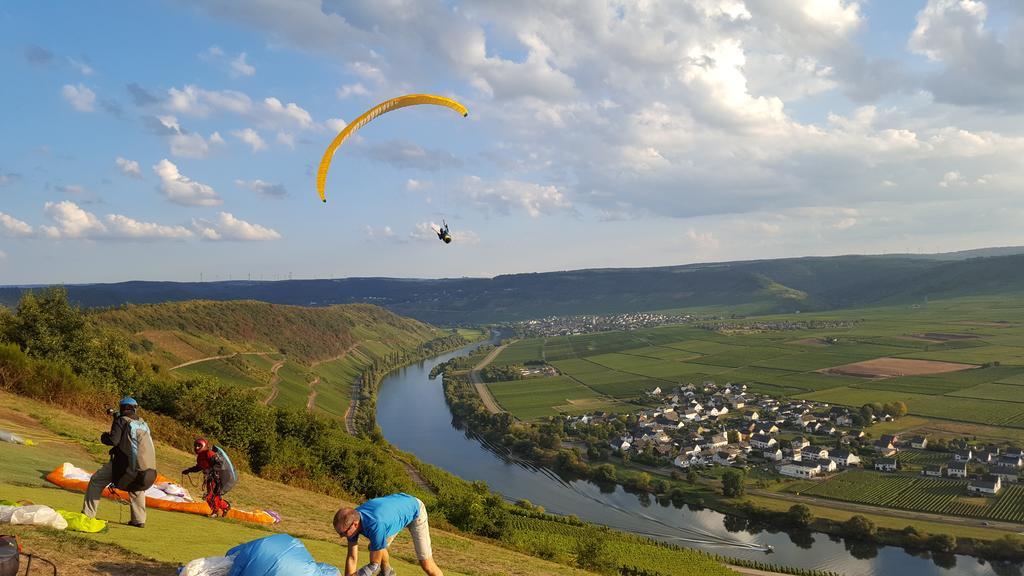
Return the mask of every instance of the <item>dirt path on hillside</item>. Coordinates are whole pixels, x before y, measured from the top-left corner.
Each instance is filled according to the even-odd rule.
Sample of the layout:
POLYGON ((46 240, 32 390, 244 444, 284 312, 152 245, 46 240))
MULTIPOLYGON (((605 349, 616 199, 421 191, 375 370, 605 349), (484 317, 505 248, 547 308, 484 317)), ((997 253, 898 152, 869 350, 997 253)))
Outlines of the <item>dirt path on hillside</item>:
POLYGON ((486 409, 493 414, 498 414, 504 412, 480 377, 479 372, 494 360, 494 358, 506 348, 509 344, 504 344, 494 349, 479 363, 474 367, 470 373, 470 379, 482 401, 486 409))
POLYGON ((972 527, 985 528, 1017 532, 1021 532, 1022 524, 948 515, 892 509, 835 500, 803 496, 794 494, 773 492, 755 489, 750 489, 748 493, 754 495, 780 500, 854 512, 865 513, 904 519, 950 524, 972 527))
POLYGON ((270 405, 277 397, 279 390, 278 386, 280 379, 278 372, 285 363, 285 359, 275 363, 271 368, 272 376, 271 380, 269 384, 271 391, 268 397, 263 402, 264 405, 270 405))
POLYGON ((353 383, 350 390, 350 402, 344 417, 345 425, 347 432, 351 435, 356 435, 356 430, 354 418, 359 405, 360 383, 361 377, 357 377, 353 383))
POLYGON ((210 361, 230 358, 241 355, 254 355, 265 356, 269 353, 263 352, 238 352, 233 354, 210 356, 190 361, 179 364, 168 369, 168 371, 171 371, 193 365, 210 361))
POLYGON ((318 375, 314 380, 309 383, 310 392, 309 393, 306 407, 307 411, 312 411, 314 406, 317 393, 315 386, 320 383, 320 378, 318 375))

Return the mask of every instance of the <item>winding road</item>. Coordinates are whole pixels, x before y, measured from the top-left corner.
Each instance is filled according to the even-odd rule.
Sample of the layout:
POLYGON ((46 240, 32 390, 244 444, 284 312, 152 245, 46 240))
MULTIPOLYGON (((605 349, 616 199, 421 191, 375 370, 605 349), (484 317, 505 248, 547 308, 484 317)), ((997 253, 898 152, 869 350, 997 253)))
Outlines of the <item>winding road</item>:
POLYGON ((493 350, 479 363, 474 367, 470 373, 470 381, 474 386, 486 409, 493 414, 498 414, 504 412, 480 377, 479 371, 483 369, 495 359, 511 342, 497 347, 493 350))
POLYGON ((280 380, 278 373, 281 367, 285 364, 285 360, 282 360, 275 363, 271 368, 272 376, 269 384, 271 391, 268 397, 263 402, 264 405, 268 405, 276 399, 279 391, 278 384, 280 380))

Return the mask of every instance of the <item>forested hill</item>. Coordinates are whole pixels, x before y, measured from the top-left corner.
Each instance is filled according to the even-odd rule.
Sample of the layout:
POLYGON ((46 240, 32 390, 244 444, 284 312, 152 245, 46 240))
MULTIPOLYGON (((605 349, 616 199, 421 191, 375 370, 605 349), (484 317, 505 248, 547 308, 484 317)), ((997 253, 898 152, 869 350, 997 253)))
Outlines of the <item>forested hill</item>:
MULTIPOLYGON (((198 299, 215 300, 249 299, 284 304, 319 306, 347 303, 373 303, 400 314, 438 325, 516 320, 549 315, 631 312, 685 307, 754 305, 758 312, 792 312, 918 301, 925 297, 934 298, 1024 291, 1024 254, 1012 254, 1017 249, 1006 248, 941 255, 914 256, 900 255, 818 257, 702 264, 669 267, 602 269, 507 275, 492 278, 426 279, 361 278, 262 282, 241 281, 196 283, 138 282, 68 286, 70 299, 88 307, 118 306, 125 303, 147 303, 198 299), (970 254, 1011 254, 970 258, 970 254)), ((14 304, 23 288, 0 288, 0 303, 14 304)))
POLYGON ((439 331, 418 321, 401 317, 378 306, 358 304, 310 308, 253 301, 221 301, 199 300, 148 305, 129 305, 114 309, 96 311, 92 316, 99 324, 120 330, 130 335, 136 344, 144 348, 138 352, 160 355, 161 363, 177 363, 215 355, 222 355, 242 351, 282 352, 300 362, 309 363, 338 356, 360 342, 373 341, 411 348, 440 335, 439 331))

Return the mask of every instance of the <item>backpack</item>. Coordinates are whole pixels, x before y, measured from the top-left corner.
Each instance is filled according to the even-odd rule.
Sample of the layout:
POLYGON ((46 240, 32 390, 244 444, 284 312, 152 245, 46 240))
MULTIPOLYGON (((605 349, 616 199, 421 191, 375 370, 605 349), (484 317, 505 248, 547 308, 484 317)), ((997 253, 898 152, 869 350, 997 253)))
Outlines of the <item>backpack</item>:
POLYGON ((157 473, 155 452, 150 430, 147 423, 140 419, 126 418, 127 430, 122 439, 121 450, 128 458, 123 472, 116 477, 115 486, 120 489, 131 492, 144 491, 151 487, 155 482, 157 473))
POLYGON ((218 457, 218 464, 217 469, 220 479, 221 484, 220 495, 228 493, 236 484, 238 480, 237 472, 226 452, 219 445, 212 448, 218 457))

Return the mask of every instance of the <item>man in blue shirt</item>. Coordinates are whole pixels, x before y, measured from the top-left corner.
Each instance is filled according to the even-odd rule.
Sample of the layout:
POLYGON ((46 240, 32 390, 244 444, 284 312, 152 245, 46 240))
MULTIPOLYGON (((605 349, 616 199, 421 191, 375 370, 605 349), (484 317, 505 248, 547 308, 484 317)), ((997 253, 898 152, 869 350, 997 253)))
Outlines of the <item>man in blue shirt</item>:
POLYGON ((334 518, 334 527, 338 534, 347 539, 348 549, 344 576, 372 576, 379 568, 381 576, 392 576, 394 572, 390 565, 387 548, 403 528, 409 528, 415 551, 421 567, 428 576, 444 576, 433 560, 426 508, 421 500, 404 492, 369 500, 356 508, 340 508, 334 518), (369 540, 369 563, 357 571, 358 557, 358 538, 361 533, 369 540))

